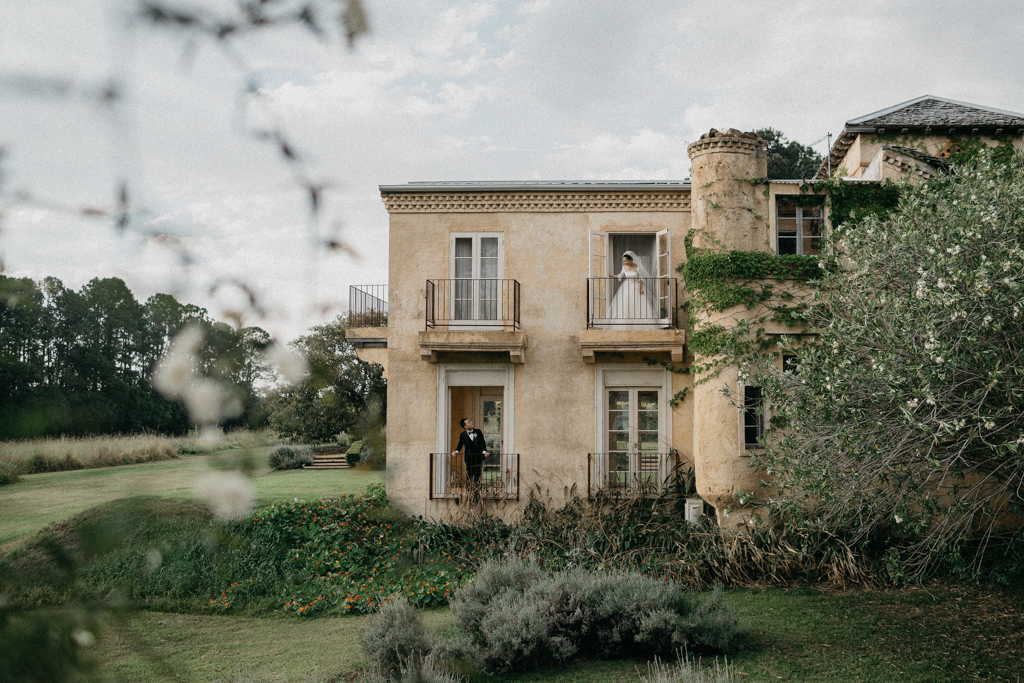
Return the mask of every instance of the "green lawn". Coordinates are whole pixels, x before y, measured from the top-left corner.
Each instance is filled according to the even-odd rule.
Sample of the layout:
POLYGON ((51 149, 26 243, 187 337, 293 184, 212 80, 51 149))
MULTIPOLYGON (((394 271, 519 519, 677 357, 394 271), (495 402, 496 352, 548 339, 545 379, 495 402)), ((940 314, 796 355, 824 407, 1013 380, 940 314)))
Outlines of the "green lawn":
MULTIPOLYGON (((745 649, 729 659, 739 671, 739 681, 862 682, 866 683, 915 682, 1007 681, 1017 683, 1024 673, 1024 597, 976 589, 939 587, 873 592, 829 593, 811 590, 729 590, 726 597, 750 631, 745 649)), ((268 666, 296 681, 315 669, 326 680, 365 667, 355 634, 367 617, 342 617, 302 620, 292 617, 203 616, 145 613, 100 641, 105 668, 129 680, 209 680, 229 675, 244 664, 265 671, 268 666)), ((493 683, 548 681, 554 683, 614 683, 639 680, 636 670, 646 670, 646 662, 580 662, 561 670, 485 679, 493 683)), ((449 622, 448 610, 425 612, 428 628, 437 629, 449 622)))
MULTIPOLYGON (((727 590, 727 598, 749 631, 746 647, 732 658, 742 681, 934 682, 985 681, 1021 682, 1024 670, 1024 588, 1010 593, 965 587, 937 586, 927 589, 830 593, 812 590, 727 590)), ((125 623, 111 624, 94 649, 106 672, 120 680, 211 681, 220 678, 230 680, 242 668, 265 674, 269 668, 291 681, 303 681, 314 671, 321 680, 354 680, 354 671, 366 664, 358 648, 357 631, 367 617, 299 618, 281 613, 258 617, 141 612, 125 623)), ((9 543, 96 505, 121 498, 148 495, 183 501, 191 497, 192 480, 216 459, 234 457, 230 453, 119 467, 25 476, 21 482, 0 488, 0 544, 9 543)), ((261 503, 361 491, 369 483, 383 480, 383 473, 341 470, 272 472, 265 467, 261 450, 254 479, 261 503)), ((563 670, 485 679, 494 683, 532 681, 563 683, 638 681, 637 668, 645 670, 645 662, 581 662, 563 670)), ((426 613, 428 625, 437 630, 451 618, 447 609, 426 613)))
MULTIPOLYGON (((23 475, 21 482, 0 487, 0 550, 52 523, 61 521, 97 505, 121 498, 148 495, 173 499, 192 499, 192 483, 197 475, 209 470, 213 461, 239 456, 239 451, 222 454, 188 457, 160 462, 96 469, 28 475, 23 475)), ((256 455, 257 468, 253 475, 260 504, 297 498, 313 499, 324 496, 363 491, 369 483, 383 481, 384 473, 343 470, 308 470, 272 471, 266 465, 266 449, 257 449, 256 455)))
MULTIPOLYGON (((300 619, 288 616, 255 618, 236 616, 205 616, 162 613, 141 613, 105 635, 100 644, 102 669, 124 681, 209 681, 222 677, 230 680, 233 673, 246 666, 261 674, 270 669, 282 676, 281 680, 303 681, 308 674, 316 673, 319 681, 333 679, 337 674, 366 666, 358 644, 358 630, 366 618, 352 616, 316 619, 300 619)), ((425 611, 425 621, 432 630, 449 623, 449 610, 425 611)))

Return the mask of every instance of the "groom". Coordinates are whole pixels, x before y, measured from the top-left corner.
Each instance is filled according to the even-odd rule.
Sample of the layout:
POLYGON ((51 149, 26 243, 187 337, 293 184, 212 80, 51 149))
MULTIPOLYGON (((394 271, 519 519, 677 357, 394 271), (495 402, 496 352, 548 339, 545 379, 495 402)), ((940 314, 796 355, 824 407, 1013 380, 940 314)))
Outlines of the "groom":
POLYGON ((458 445, 451 455, 454 456, 465 447, 465 461, 468 480, 480 481, 483 460, 488 454, 482 431, 474 428, 473 420, 463 417, 460 421, 460 426, 465 430, 460 435, 458 445))

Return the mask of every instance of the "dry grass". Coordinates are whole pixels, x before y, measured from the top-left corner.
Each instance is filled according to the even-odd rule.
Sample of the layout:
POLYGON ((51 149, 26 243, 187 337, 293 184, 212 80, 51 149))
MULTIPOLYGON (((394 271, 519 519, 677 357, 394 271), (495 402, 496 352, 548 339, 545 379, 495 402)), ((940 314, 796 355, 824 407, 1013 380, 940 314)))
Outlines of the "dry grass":
POLYGON ((0 442, 0 461, 16 474, 26 474, 87 469, 169 460, 183 455, 204 454, 231 449, 267 447, 280 442, 272 432, 238 431, 226 435, 219 442, 208 444, 200 442, 195 436, 183 437, 170 437, 146 434, 127 436, 108 436, 77 438, 53 438, 36 440, 0 442))

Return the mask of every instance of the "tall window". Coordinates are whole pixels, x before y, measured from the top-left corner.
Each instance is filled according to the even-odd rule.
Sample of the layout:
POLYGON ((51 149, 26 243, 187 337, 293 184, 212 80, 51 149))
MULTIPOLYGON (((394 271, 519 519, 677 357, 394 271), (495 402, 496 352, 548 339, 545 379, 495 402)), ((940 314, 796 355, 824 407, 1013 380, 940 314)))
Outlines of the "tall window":
POLYGON ((761 388, 754 386, 744 386, 744 439, 746 449, 761 448, 758 439, 764 434, 764 405, 761 388))
POLYGON ((452 320, 495 320, 499 318, 502 262, 502 235, 493 233, 460 233, 452 235, 451 253, 452 257, 452 320))
POLYGON ((607 390, 608 458, 608 483, 611 488, 627 488, 640 484, 655 484, 659 483, 658 458, 660 435, 659 423, 660 413, 659 390, 654 388, 625 388, 607 390))
POLYGON ((800 206, 782 197, 777 197, 777 254, 782 255, 792 254, 805 255, 816 255, 820 253, 820 246, 824 224, 824 205, 800 206))

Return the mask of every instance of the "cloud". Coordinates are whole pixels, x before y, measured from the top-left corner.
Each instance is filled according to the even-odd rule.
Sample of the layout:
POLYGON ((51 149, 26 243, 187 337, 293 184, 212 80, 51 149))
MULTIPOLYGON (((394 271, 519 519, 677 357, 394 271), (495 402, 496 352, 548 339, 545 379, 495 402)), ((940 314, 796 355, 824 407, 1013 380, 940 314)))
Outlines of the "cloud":
POLYGON ((518 2, 456 2, 452 0, 367 1, 372 33, 353 50, 312 40, 299 30, 265 32, 234 44, 249 66, 238 71, 211 42, 198 41, 190 54, 184 33, 125 28, 118 20, 131 0, 41 1, 0 6, 0 63, 6 68, 96 82, 122 72, 129 87, 119 124, 89 101, 65 105, 32 98, 0 98, 0 143, 8 148, 2 193, 26 189, 54 204, 112 206, 119 178, 130 178, 141 234, 120 235, 108 225, 52 210, 8 208, 0 243, 10 275, 57 276, 76 288, 93 277, 123 276, 140 298, 164 290, 217 311, 236 304, 237 292, 208 296, 209 285, 220 277, 246 279, 276 316, 258 323, 288 339, 343 310, 350 284, 380 284, 387 280, 387 219, 377 186, 415 180, 680 179, 690 174, 686 146, 709 128, 771 126, 806 144, 840 128, 845 120, 927 93, 1018 111, 1024 110, 1024 61, 1015 26, 1024 23, 1024 6, 982 0, 975 3, 865 0, 854 8, 808 0, 685 2, 658 0, 633 6, 616 0, 534 0, 518 2), (297 172, 270 143, 254 141, 252 132, 274 125, 287 132, 305 165, 297 172), (298 172, 326 185, 320 223, 310 228, 308 197, 295 181, 298 172), (361 255, 315 250, 314 243, 336 232, 361 255), (190 269, 181 269, 170 237, 155 241, 149 234, 175 235, 196 257, 190 269), (241 94, 249 78, 261 86, 258 101, 241 94))

